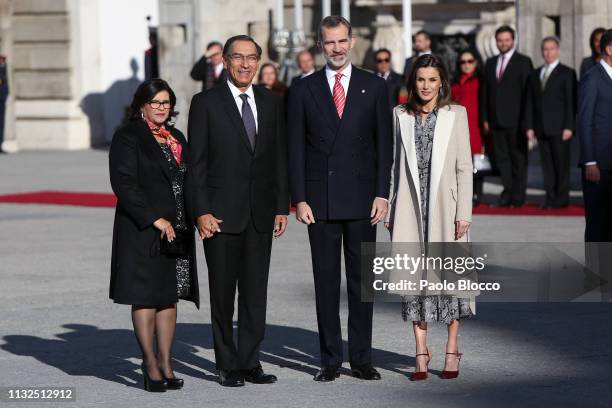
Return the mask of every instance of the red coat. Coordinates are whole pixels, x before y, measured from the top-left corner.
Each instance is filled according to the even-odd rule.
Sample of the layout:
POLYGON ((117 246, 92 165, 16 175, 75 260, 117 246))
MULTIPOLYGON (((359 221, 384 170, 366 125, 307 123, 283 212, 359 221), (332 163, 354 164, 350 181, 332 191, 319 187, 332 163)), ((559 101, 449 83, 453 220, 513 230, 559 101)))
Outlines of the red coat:
POLYGON ((452 95, 454 100, 465 107, 467 111, 469 132, 470 132, 470 142, 472 154, 476 154, 481 152, 483 147, 479 122, 479 78, 464 74, 458 82, 452 84, 451 89, 452 95))

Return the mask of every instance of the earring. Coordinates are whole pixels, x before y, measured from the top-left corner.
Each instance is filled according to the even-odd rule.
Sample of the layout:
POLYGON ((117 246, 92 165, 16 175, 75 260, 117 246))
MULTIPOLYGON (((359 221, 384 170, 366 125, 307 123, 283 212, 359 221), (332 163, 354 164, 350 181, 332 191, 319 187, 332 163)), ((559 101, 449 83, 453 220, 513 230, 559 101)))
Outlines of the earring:
POLYGON ((141 111, 141 118, 144 119, 144 113, 145 112, 141 111))

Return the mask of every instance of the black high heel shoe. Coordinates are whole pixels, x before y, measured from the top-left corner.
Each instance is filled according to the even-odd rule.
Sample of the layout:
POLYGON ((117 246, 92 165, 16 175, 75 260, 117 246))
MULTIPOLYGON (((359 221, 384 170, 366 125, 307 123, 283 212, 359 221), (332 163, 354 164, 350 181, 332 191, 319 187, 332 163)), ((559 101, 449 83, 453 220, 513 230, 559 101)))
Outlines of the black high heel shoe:
POLYGON ((176 377, 169 378, 165 376, 163 368, 159 366, 160 371, 162 374, 163 379, 165 380, 167 385, 167 389, 172 390, 177 390, 182 388, 184 384, 184 380, 180 378, 176 378, 176 377))
POLYGON ((164 377, 166 376, 162 374, 167 384, 167 389, 172 390, 177 390, 182 388, 184 384, 184 380, 181 378, 175 378, 177 377, 170 378, 164 377))
POLYGON ((167 389, 167 382, 164 380, 152 380, 149 376, 146 368, 144 362, 141 364, 141 368, 144 379, 144 389, 149 392, 165 392, 167 389))

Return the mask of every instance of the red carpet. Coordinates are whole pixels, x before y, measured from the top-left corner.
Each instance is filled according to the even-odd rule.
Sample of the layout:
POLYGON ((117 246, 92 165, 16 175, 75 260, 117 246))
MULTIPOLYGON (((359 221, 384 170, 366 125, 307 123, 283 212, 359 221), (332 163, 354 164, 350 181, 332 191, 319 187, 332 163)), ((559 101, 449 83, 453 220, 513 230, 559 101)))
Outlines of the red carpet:
MULTIPOLYGON (((44 204, 53 205, 64 205, 88 207, 114 207, 116 203, 116 197, 111 193, 76 192, 56 191, 40 191, 5 195, 0 195, 0 203, 44 204)), ((511 208, 492 208, 488 205, 482 204, 474 209, 473 213, 476 215, 507 215, 528 216, 532 215, 537 216, 584 216, 584 207, 581 205, 572 205, 566 209, 544 210, 540 209, 537 204, 527 204, 522 207, 517 209, 511 208)), ((293 207, 291 210, 296 211, 293 207)))
POLYGON ((520 208, 493 208, 486 204, 482 204, 473 209, 473 215, 507 215, 530 216, 584 216, 584 205, 570 205, 569 207, 561 209, 554 209, 544 210, 539 208, 539 204, 528 203, 520 208))
POLYGON ((116 198, 114 194, 110 193, 73 192, 58 191, 41 191, 37 192, 33 192, 4 195, 0 195, 0 203, 13 203, 36 204, 64 205, 90 207, 114 207, 116 203, 116 198))

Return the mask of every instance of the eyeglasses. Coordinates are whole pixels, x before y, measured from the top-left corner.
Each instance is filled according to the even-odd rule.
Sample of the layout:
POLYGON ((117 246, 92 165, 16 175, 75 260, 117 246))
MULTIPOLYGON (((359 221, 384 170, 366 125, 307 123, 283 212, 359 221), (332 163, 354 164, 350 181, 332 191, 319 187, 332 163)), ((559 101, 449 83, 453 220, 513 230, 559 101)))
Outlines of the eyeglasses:
POLYGON ((377 59, 376 62, 379 63, 386 63, 390 62, 390 58, 385 58, 383 59, 377 59))
POLYGON ((259 60, 259 56, 255 54, 244 55, 239 53, 235 53, 230 55, 229 54, 229 58, 232 62, 236 63, 240 63, 244 61, 245 60, 250 64, 254 64, 259 60))
POLYGON ((475 61, 475 59, 471 59, 467 60, 460 60, 460 65, 473 64, 475 61))
POLYGON ((162 106, 164 110, 167 110, 171 108, 172 106, 170 101, 161 101, 153 100, 147 103, 153 109, 158 109, 162 106))

